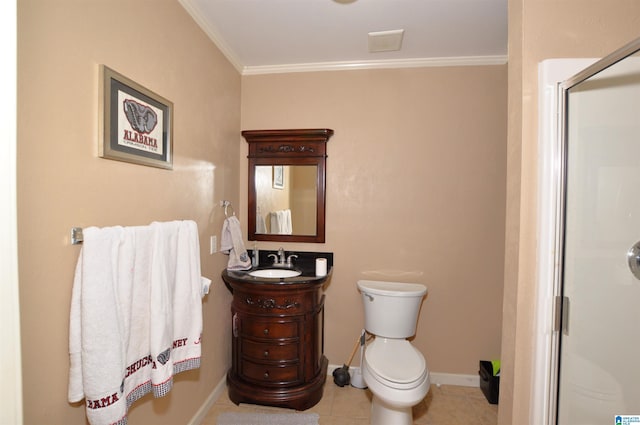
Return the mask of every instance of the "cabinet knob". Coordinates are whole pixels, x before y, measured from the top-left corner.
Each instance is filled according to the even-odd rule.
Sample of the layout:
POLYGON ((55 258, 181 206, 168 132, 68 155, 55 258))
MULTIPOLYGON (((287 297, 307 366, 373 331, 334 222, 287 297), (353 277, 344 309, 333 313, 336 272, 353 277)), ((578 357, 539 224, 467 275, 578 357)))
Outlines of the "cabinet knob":
POLYGON ((264 353, 263 352, 265 358, 269 356, 269 351, 267 350, 265 350, 264 353))
POLYGON ((266 335, 270 334, 269 333, 269 329, 267 328, 266 328, 263 330, 263 334, 266 335))
POLYGON ((265 379, 268 379, 269 377, 269 373, 270 372, 266 371, 263 376, 264 376, 265 379))

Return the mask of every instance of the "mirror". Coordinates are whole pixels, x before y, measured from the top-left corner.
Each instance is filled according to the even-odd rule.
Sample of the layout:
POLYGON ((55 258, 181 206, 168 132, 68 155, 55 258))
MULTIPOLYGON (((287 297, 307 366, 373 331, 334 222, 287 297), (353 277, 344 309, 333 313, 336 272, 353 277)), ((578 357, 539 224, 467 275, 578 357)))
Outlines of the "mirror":
POLYGON ((317 165, 261 165, 255 167, 256 209, 256 234, 281 234, 313 236, 317 234, 317 187, 316 183, 317 165))
POLYGON ((325 179, 326 143, 333 133, 331 129, 311 129, 309 130, 258 130, 241 132, 249 144, 248 191, 248 240, 254 240, 289 242, 325 242, 325 179))

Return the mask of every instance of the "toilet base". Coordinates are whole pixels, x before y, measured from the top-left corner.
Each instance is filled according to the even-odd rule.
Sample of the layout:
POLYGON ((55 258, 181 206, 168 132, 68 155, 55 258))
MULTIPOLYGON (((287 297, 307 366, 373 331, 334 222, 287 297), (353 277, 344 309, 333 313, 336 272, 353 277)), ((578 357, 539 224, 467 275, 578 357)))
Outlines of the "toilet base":
POLYGON ((391 406, 385 403, 378 397, 374 393, 371 408, 371 425, 413 425, 412 407, 403 407, 391 406))

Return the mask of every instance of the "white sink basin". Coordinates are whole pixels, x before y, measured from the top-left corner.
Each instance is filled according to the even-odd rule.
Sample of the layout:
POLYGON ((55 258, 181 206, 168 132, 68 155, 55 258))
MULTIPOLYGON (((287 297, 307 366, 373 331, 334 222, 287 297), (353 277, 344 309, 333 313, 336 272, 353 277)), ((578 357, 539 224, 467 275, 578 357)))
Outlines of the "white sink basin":
POLYGON ((275 268, 273 269, 265 269, 257 270, 250 272, 249 271, 249 275, 256 277, 269 278, 286 278, 300 276, 301 272, 296 270, 282 269, 275 268))

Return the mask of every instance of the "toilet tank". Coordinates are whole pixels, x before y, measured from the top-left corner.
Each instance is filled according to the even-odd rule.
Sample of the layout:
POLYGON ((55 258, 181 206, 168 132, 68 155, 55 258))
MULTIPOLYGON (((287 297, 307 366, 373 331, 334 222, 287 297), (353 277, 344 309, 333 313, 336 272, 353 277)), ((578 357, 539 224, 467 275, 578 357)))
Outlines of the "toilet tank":
POLYGON ((427 291, 427 287, 421 284, 383 281, 359 280, 357 284, 363 299, 365 319, 365 328, 369 333, 379 336, 390 338, 407 338, 415 335, 418 316, 422 300, 427 291))

